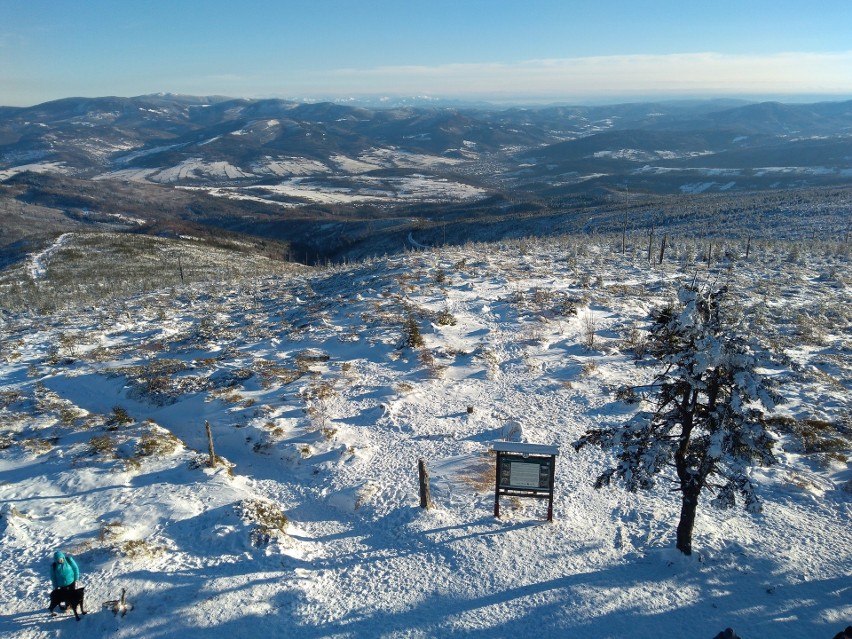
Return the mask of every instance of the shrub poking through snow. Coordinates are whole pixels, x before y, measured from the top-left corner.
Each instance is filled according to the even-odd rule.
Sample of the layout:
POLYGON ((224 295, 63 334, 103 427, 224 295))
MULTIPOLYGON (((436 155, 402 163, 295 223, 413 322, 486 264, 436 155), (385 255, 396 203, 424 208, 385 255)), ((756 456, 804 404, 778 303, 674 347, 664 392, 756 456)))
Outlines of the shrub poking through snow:
POLYGON ((171 433, 163 429, 159 428, 141 436, 136 448, 138 455, 142 457, 164 457, 170 455, 175 452, 181 443, 179 439, 171 433))
POLYGON ((767 425, 780 434, 788 434, 793 436, 793 441, 785 445, 785 449, 794 451, 800 454, 822 456, 842 462, 847 462, 847 454, 852 448, 852 436, 848 430, 844 433, 844 427, 840 424, 814 419, 798 419, 779 417, 774 417, 767 420, 767 425))
POLYGON ((400 348, 419 348, 423 346, 425 342, 421 333, 419 323, 413 315, 408 315, 403 323, 403 330, 400 344, 400 348))
POLYGON ((154 557, 162 555, 167 549, 163 546, 154 544, 144 539, 133 539, 120 542, 117 546, 117 550, 123 555, 131 559, 141 559, 154 557))
POLYGON ((311 368, 330 361, 330 355, 323 351, 316 349, 305 349, 297 354, 295 358, 296 368, 303 373, 314 372, 311 368))
POLYGON ((20 444, 26 449, 34 454, 39 455, 46 453, 53 449, 59 439, 56 438, 28 438, 21 440, 20 444))
POLYGON ((277 536, 285 533, 288 523, 288 519, 280 507, 274 502, 253 499, 239 502, 236 506, 237 512, 241 519, 248 523, 254 524, 250 534, 252 545, 257 546, 263 546, 269 543, 273 536, 277 536))
POLYGON ((591 350, 595 347, 597 326, 596 320, 591 311, 587 311, 583 316, 582 321, 582 328, 583 344, 586 350, 591 350))
POLYGON ((111 414, 107 421, 107 428, 111 430, 116 430, 121 427, 133 423, 133 419, 123 407, 119 406, 114 406, 111 414))
POLYGON ((96 435, 91 438, 89 442, 89 445, 92 455, 103 455, 109 457, 115 456, 116 442, 109 434, 104 434, 102 435, 96 435))
POLYGON ((456 318, 446 309, 439 312, 436 317, 436 324, 444 326, 455 326, 457 322, 456 318))
POLYGON ((305 410, 315 428, 323 431, 327 430, 327 421, 329 418, 329 402, 337 393, 334 387, 334 381, 325 381, 312 384, 303 392, 303 397, 306 403, 305 410))

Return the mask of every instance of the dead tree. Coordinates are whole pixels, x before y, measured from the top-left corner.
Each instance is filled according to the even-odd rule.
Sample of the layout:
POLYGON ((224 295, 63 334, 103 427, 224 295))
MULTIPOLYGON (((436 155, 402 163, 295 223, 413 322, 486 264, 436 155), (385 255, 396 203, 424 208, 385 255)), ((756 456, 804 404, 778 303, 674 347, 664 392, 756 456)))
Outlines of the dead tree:
POLYGON ((654 228, 652 227, 649 234, 649 240, 648 249, 647 260, 650 265, 653 265, 652 253, 652 249, 654 236, 654 228))

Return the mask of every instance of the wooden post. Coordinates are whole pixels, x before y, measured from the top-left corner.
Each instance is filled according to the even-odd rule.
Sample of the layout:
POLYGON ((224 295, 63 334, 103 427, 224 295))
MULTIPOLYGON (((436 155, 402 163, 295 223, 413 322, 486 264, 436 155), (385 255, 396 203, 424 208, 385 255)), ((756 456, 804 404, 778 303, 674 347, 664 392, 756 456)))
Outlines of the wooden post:
POLYGON ((429 483, 429 478, 427 469, 425 459, 421 458, 418 461, 419 481, 420 503, 420 507, 426 509, 431 509, 433 506, 431 498, 429 483))
POLYGON ((205 420, 205 427, 208 441, 208 445, 209 457, 208 465, 212 468, 216 466, 216 458, 214 450, 212 433, 209 421, 205 420))

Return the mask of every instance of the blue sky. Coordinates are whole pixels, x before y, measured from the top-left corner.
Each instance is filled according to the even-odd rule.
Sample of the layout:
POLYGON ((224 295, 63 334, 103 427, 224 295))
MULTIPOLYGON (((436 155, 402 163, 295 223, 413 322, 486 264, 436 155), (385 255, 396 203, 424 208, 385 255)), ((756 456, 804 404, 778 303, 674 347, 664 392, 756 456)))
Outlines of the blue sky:
POLYGON ((731 96, 762 97, 852 97, 852 0, 774 0, 580 1, 562 0, 374 0, 0 0, 0 105, 24 106, 68 96, 138 95, 159 92, 247 97, 324 98, 385 95, 423 95, 504 102, 606 102, 649 98, 731 96))

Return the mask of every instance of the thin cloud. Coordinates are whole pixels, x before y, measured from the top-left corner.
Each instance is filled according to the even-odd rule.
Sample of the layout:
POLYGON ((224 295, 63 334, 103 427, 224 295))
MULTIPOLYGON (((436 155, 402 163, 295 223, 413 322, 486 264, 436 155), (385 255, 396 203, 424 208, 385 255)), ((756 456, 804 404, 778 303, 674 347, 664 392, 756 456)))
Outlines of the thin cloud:
POLYGON ((324 77, 330 88, 377 90, 414 93, 431 93, 468 95, 485 94, 508 94, 585 96, 615 93, 686 93, 852 93, 852 51, 834 53, 787 52, 770 55, 733 55, 708 52, 666 55, 630 55, 531 60, 510 64, 453 64, 434 66, 385 66, 366 69, 338 69, 324 77))
POLYGON ((21 34, 13 32, 0 32, 0 48, 8 48, 21 46, 25 39, 21 34))

